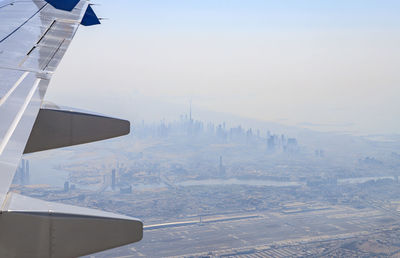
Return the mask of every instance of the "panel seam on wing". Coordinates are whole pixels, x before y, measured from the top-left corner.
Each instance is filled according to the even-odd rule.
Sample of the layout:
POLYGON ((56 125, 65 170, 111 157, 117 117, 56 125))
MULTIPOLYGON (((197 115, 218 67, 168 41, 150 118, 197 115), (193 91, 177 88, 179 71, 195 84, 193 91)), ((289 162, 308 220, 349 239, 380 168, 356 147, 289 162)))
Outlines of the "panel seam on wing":
POLYGON ((34 94, 35 93, 41 79, 36 79, 30 91, 23 104, 23 105, 17 114, 9 128, 6 133, 0 145, 0 154, 1 156, 4 150, 15 130, 24 113, 34 94))
POLYGON ((46 4, 48 3, 44 4, 41 8, 25 21, 10 33, 4 37, 4 38, 0 40, 0 43, 4 42, 4 41, 16 32, 32 19, 34 17, 39 13, 40 13, 40 11, 48 5, 46 4))
POLYGON ((0 106, 2 106, 6 101, 9 97, 22 82, 26 77, 29 73, 30 72, 26 72, 21 75, 21 76, 16 82, 10 90, 1 98, 0 99, 0 106))

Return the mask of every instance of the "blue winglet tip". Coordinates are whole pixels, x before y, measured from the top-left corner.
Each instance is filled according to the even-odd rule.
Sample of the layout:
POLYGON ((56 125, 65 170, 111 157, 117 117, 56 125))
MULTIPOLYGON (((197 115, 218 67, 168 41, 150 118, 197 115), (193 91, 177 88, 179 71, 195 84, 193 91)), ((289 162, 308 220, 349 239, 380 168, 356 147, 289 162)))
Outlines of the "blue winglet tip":
POLYGON ((91 5, 88 5, 87 9, 82 19, 81 24, 85 26, 89 26, 96 25, 100 24, 100 20, 95 13, 92 8, 91 5))

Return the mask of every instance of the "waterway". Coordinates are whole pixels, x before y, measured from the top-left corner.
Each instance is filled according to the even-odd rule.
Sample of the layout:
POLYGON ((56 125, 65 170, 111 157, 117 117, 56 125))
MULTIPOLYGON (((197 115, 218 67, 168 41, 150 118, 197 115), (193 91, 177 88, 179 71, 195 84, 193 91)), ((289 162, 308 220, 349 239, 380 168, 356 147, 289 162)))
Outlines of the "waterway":
POLYGON ((394 180, 396 179, 392 176, 382 176, 378 177, 362 177, 352 178, 338 179, 338 184, 360 184, 365 183, 369 181, 375 181, 385 179, 389 179, 394 180))

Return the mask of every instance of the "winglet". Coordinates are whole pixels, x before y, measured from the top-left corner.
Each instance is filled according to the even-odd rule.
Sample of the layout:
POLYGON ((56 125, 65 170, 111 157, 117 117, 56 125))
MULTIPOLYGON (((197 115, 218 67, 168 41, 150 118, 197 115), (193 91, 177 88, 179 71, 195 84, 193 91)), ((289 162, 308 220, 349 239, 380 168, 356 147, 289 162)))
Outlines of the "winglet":
POLYGON ((89 26, 96 25, 100 24, 100 20, 99 19, 93 10, 91 6, 92 5, 88 5, 88 6, 84 15, 82 19, 81 24, 85 26, 89 26))

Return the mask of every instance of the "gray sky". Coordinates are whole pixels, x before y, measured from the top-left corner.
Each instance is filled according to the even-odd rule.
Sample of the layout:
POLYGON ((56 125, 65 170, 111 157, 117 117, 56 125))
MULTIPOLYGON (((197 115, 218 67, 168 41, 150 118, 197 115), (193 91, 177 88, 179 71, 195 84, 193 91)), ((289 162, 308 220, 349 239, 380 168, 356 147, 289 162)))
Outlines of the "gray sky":
POLYGON ((272 121, 324 130, 351 131, 357 133, 400 133, 400 105, 398 99, 400 95, 400 53, 399 49, 400 35, 399 1, 242 1, 232 0, 206 1, 127 1, 112 1, 98 1, 102 5, 94 7, 98 15, 110 18, 97 27, 81 28, 55 75, 48 92, 47 99, 63 105, 69 105, 115 115, 128 115, 135 119, 158 119, 182 113, 179 109, 187 106, 191 98, 196 108, 235 114, 267 121, 272 121))

